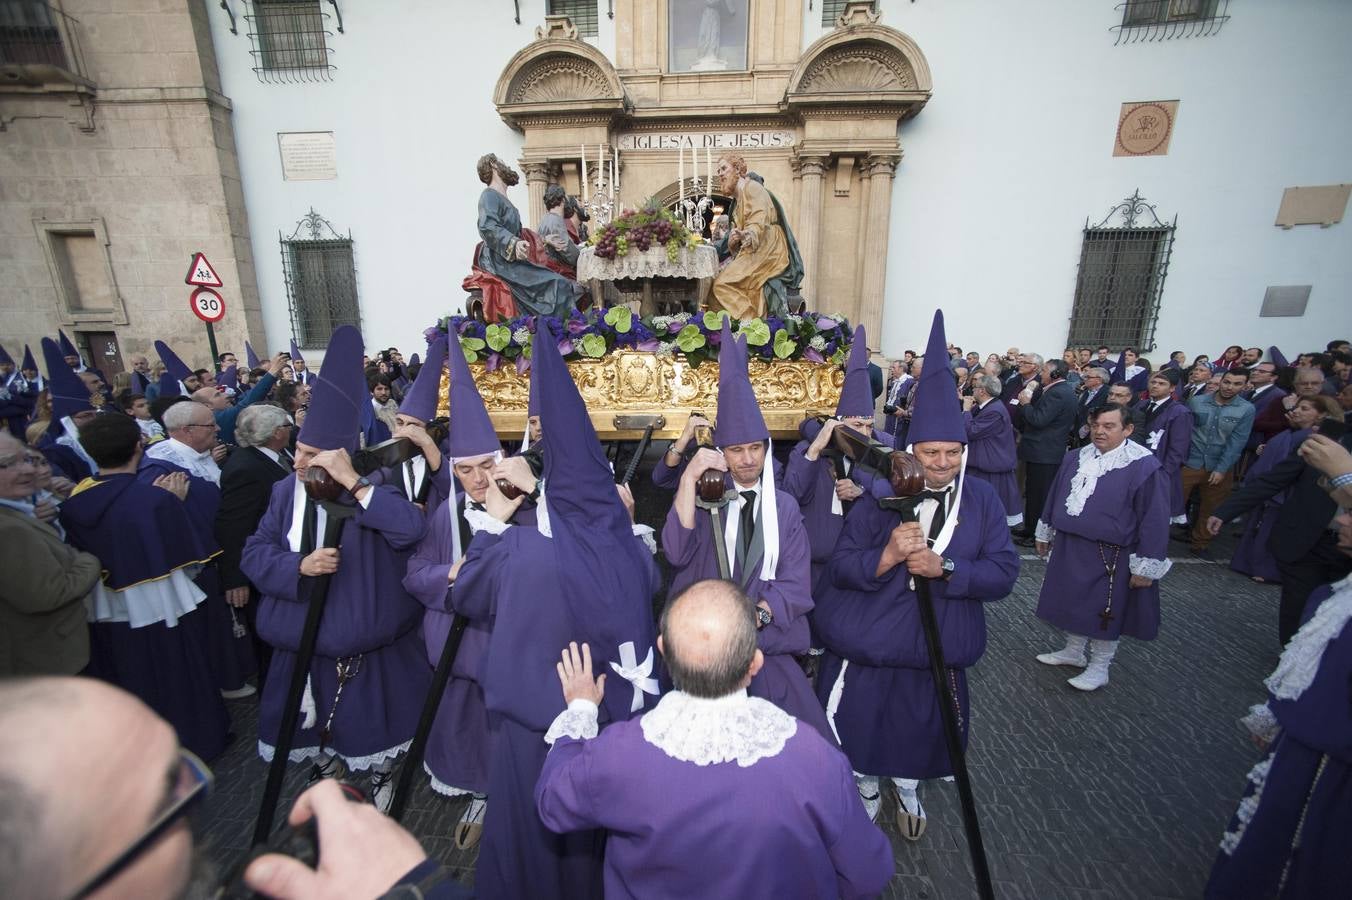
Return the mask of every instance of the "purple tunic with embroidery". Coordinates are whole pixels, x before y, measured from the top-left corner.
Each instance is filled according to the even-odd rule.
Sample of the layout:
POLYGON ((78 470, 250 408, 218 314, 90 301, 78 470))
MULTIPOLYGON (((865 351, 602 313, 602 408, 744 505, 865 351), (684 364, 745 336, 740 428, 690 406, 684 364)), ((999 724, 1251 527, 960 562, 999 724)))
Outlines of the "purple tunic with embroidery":
MULTIPOLYGON (((761 580, 759 560, 753 562, 753 572, 743 572, 739 563, 730 558, 733 578, 755 602, 764 600, 770 608, 773 621, 758 632, 758 645, 765 657, 765 664, 751 683, 748 693, 771 701, 783 710, 817 729, 829 742, 835 742, 822 707, 813 694, 811 684, 792 655, 805 653, 809 648, 808 614, 813 608, 809 544, 803 518, 792 495, 778 489, 776 498, 780 548, 774 581, 761 580)), ((669 512, 661 537, 661 546, 674 571, 668 595, 674 596, 696 581, 719 578, 710 514, 696 507, 694 529, 683 528, 674 507, 669 512)), ((722 516, 725 530, 731 525, 730 506, 723 509, 722 516)))
POLYGON ((967 474, 992 485, 1004 508, 1008 525, 1022 522, 1023 499, 1020 493, 1015 472, 1017 466, 1015 436, 1008 407, 997 399, 992 399, 983 406, 964 413, 967 435, 967 474))
MULTIPOLYGON (((832 721, 855 770, 865 774, 924 779, 952 775, 917 597, 903 563, 880 576, 875 575, 885 544, 902 517, 871 502, 860 502, 851 510, 817 599, 814 623, 828 650, 817 686, 823 703, 831 703, 833 688, 840 692, 832 721)), ((952 691, 956 693, 960 725, 965 743, 970 714, 965 669, 978 662, 986 646, 984 603, 1007 597, 1017 578, 1020 560, 1011 542, 1003 505, 991 486, 977 478, 964 482, 956 527, 943 555, 955 561, 955 572, 949 580, 931 579, 930 587, 952 691)))
MULTIPOLYGON (((1282 574, 1267 545, 1281 509, 1289 492, 1285 489, 1245 516, 1243 533, 1232 554, 1230 568, 1234 571, 1275 584, 1281 584, 1282 574)), ((1246 480, 1261 477, 1294 452, 1310 433, 1310 428, 1296 431, 1283 431, 1267 441, 1263 452, 1245 475, 1246 480)))
MULTIPOLYGON (((1171 399, 1148 424, 1137 426, 1144 431, 1144 445, 1154 453, 1161 465, 1163 473, 1168 480, 1168 495, 1170 516, 1173 520, 1187 514, 1182 488, 1181 469, 1189 453, 1193 424, 1193 415, 1186 405, 1171 399)), ((1151 401, 1147 401, 1139 408, 1143 422, 1151 401)))
MULTIPOLYGON (((333 709, 338 680, 337 659, 360 656, 360 670, 347 682, 333 720, 330 747, 354 769, 370 768, 395 757, 411 740, 431 678, 418 631, 423 608, 400 584, 410 551, 422 537, 426 526, 422 512, 390 486, 371 487, 368 508, 358 506, 342 528, 339 568, 332 577, 309 676, 318 719, 312 729, 298 723, 291 760, 300 761, 319 753, 319 733, 333 709)), ((260 702, 259 721, 260 754, 269 759, 275 744, 307 609, 299 594, 301 553, 292 551, 287 538, 292 526, 296 478, 285 478, 274 485, 269 507, 243 549, 240 568, 262 595, 257 618, 258 634, 275 648, 260 702)))
MULTIPOLYGON (((484 532, 474 535, 453 591, 454 605, 474 622, 491 625, 488 643, 475 676, 482 688, 493 732, 488 792, 493 798, 486 815, 476 875, 476 895, 481 898, 567 898, 600 896, 601 834, 591 831, 558 836, 544 827, 534 809, 533 792, 548 750, 542 736, 564 705, 555 668, 561 651, 570 641, 591 642, 594 671, 608 673, 601 721, 620 721, 630 717, 635 688, 612 669, 609 663, 620 662, 619 649, 589 638, 596 623, 580 621, 559 589, 559 574, 553 542, 531 527, 511 526, 500 535, 484 532)), ((623 632, 633 642, 639 664, 651 649, 656 658, 651 601, 661 582, 646 546, 647 569, 627 594, 610 598, 609 629, 623 632)), ((657 699, 644 693, 642 710, 657 699)))
POLYGON ((1155 456, 1141 446, 1126 441, 1112 453, 1148 453, 1132 460, 1122 455, 1117 466, 1099 477, 1081 512, 1074 515, 1066 508, 1074 477, 1097 452, 1093 445, 1069 452, 1062 462, 1039 524, 1056 529, 1050 556, 1036 611, 1038 617, 1064 631, 1098 640, 1116 640, 1123 635, 1150 641, 1157 635, 1160 621, 1160 594, 1158 580, 1167 568, 1169 503, 1168 482, 1155 456), (1135 572, 1153 578, 1149 588, 1131 588, 1128 581, 1135 572), (1108 568, 1113 567, 1110 610, 1110 586, 1108 568), (1105 621, 1101 614, 1107 611, 1111 616, 1105 621))
MULTIPOLYGON (((1254 769, 1239 813, 1232 819, 1205 891, 1207 900, 1241 900, 1278 895, 1291 898, 1345 897, 1352 882, 1352 750, 1352 629, 1346 625, 1325 646, 1311 684, 1296 699, 1269 699, 1268 706, 1281 728, 1265 760, 1254 769)), ((1307 619, 1330 589, 1326 586, 1316 592, 1306 610, 1307 619)))
MULTIPOLYGON (((488 713, 477 675, 488 649, 491 622, 481 620, 468 623, 455 657, 451 673, 428 740, 424 762, 435 790, 448 795, 465 791, 484 793, 488 788, 491 742, 488 713)), ((455 591, 448 587, 448 575, 454 561, 453 534, 460 524, 466 495, 460 493, 452 504, 442 504, 429 518, 428 533, 410 559, 403 583, 406 590, 424 605, 423 632, 428 662, 434 667, 438 664, 456 610, 455 591)), ((513 518, 515 525, 535 525, 535 509, 522 507, 513 518)), ((461 553, 466 550, 471 538, 467 525, 461 532, 461 553)))
POLYGON ((555 830, 606 828, 605 893, 606 898, 650 898, 763 897, 824 898, 877 896, 886 886, 895 866, 889 841, 863 812, 847 759, 802 722, 777 753, 743 767, 735 760, 703 766, 675 759, 645 739, 639 719, 613 725, 589 741, 560 738, 548 755, 535 793, 543 823, 555 830))

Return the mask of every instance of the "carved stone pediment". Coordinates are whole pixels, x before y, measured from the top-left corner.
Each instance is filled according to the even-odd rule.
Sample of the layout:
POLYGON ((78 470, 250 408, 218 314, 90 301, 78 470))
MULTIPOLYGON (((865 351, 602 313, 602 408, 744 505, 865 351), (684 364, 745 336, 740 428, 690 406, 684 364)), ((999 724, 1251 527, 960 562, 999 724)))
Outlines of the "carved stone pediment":
POLYGON ((821 38, 808 48, 790 78, 784 101, 787 108, 812 109, 817 114, 832 106, 845 108, 867 106, 871 109, 891 109, 900 119, 914 115, 928 101, 932 88, 928 64, 918 46, 905 34, 877 23, 875 19, 862 14, 868 11, 867 4, 851 4, 850 11, 856 13, 843 26, 821 38))
POLYGON ((608 85, 603 73, 591 62, 574 56, 560 54, 539 59, 516 75, 510 87, 507 102, 513 104, 526 104, 604 99, 609 95, 608 85))
POLYGON ((917 89, 915 74, 908 60, 894 48, 883 44, 868 42, 858 42, 835 48, 814 60, 807 70, 797 90, 803 94, 913 91, 917 89))
POLYGON ((563 36, 557 27, 516 54, 503 71, 494 92, 494 101, 502 118, 519 129, 524 118, 546 116, 551 117, 623 112, 625 105, 624 90, 613 67, 603 54, 585 42, 563 36))

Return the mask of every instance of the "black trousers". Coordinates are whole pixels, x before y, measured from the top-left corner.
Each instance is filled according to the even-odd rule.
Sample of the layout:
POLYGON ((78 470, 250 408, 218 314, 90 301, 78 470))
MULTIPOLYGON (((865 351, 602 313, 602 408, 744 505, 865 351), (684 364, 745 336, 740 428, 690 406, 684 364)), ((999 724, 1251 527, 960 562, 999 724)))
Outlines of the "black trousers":
POLYGON ((1024 494, 1025 498, 1023 537, 1033 537, 1038 520, 1041 516, 1059 468, 1060 463, 1043 463, 1025 462, 1024 494))
POLYGON ((1326 529, 1312 548, 1300 559, 1291 563, 1278 561, 1282 581, 1278 621, 1279 642, 1284 646, 1299 628, 1305 606, 1312 592, 1318 587, 1338 580, 1352 572, 1352 559, 1337 547, 1337 534, 1326 529))

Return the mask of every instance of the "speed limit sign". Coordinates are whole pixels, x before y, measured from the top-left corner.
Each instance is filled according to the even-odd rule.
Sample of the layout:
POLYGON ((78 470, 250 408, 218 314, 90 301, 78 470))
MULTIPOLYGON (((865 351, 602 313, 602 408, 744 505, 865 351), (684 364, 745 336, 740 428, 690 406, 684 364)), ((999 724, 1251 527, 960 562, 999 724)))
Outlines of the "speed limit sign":
POLYGON ((225 316, 225 305, 222 296, 210 287, 198 287, 192 293, 190 300, 190 306, 194 314, 200 319, 208 323, 219 322, 225 316))

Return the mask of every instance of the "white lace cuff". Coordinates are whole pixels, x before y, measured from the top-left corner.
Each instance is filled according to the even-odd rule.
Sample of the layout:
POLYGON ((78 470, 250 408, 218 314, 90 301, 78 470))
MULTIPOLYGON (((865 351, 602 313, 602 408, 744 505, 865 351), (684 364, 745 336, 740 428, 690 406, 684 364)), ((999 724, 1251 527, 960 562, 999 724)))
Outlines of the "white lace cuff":
POLYGON ((1168 573, 1172 566, 1172 561, 1166 558, 1162 560, 1140 557, 1132 553, 1129 558, 1129 570, 1132 575, 1145 577, 1157 582, 1168 573))
POLYGON ((654 530, 651 526, 640 524, 634 524, 632 527, 633 534, 641 539, 652 555, 656 555, 657 547, 654 534, 654 530))
POLYGON ((1250 707, 1249 714, 1241 718, 1239 722, 1249 733, 1269 744, 1276 736, 1280 729, 1280 725, 1267 704, 1256 704, 1250 707))
POLYGON ((1051 543, 1055 535, 1055 529, 1043 521, 1039 519, 1035 529, 1035 540, 1046 543, 1051 543))
POLYGON ((596 737, 598 732, 598 706, 589 700, 579 698, 572 701, 567 708, 558 715, 551 724, 544 737, 544 741, 551 746, 561 737, 586 740, 596 737))
POLYGON ((465 508, 464 513, 465 519, 473 534, 482 531, 486 531, 492 534, 502 534, 510 527, 510 523, 502 522, 484 511, 470 508, 465 508))

